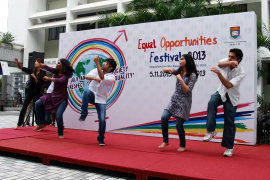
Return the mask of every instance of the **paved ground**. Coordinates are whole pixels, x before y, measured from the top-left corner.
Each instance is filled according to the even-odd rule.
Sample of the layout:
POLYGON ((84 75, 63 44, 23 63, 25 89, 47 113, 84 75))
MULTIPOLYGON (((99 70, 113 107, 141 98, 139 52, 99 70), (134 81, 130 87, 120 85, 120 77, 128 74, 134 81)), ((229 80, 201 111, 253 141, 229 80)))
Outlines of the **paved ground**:
MULTIPOLYGON (((111 171, 100 169, 83 166, 75 165, 53 161, 51 161, 51 165, 43 165, 40 158, 31 157, 27 156, 10 153, 2 152, 0 150, 0 179, 10 180, 13 179, 32 179, 45 180, 49 179, 54 180, 63 179, 68 180, 72 179, 77 180, 85 179, 104 180, 135 180, 136 176, 132 174, 128 174, 124 173, 111 171)), ((19 112, 14 111, 10 112, 6 112, 0 111, 0 129, 5 128, 10 128, 15 126, 18 120, 19 112)), ((160 178, 149 178, 155 180, 160 178)))

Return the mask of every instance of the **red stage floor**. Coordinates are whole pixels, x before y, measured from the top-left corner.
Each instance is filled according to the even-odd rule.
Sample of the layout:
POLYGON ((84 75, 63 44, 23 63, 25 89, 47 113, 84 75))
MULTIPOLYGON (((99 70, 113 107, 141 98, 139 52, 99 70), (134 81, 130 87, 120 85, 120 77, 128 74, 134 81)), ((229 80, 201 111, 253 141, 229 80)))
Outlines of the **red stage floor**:
POLYGON ((110 133, 106 133, 106 138, 105 140, 106 146, 100 148, 96 139, 97 132, 89 131, 66 129, 64 133, 65 139, 58 139, 56 128, 48 127, 40 132, 36 132, 32 131, 33 127, 26 127, 18 130, 8 129, 0 129, 0 150, 10 152, 34 156, 42 158, 44 164, 49 164, 50 160, 54 160, 76 164, 136 174, 138 179, 147 179, 148 176, 172 179, 261 179, 270 179, 270 145, 262 145, 257 147, 240 145, 235 145, 234 153, 234 157, 223 157, 223 153, 225 149, 220 146, 220 143, 208 143, 196 141, 187 141, 187 151, 181 152, 176 151, 179 145, 179 141, 175 139, 170 139, 170 145, 161 150, 157 148, 162 142, 162 138, 129 135, 110 133))

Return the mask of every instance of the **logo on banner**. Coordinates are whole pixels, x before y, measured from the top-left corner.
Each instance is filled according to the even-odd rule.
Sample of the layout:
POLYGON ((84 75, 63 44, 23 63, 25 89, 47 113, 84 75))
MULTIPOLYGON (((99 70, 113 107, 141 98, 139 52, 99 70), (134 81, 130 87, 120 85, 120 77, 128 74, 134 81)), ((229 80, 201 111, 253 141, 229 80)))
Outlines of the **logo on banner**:
POLYGON ((235 39, 239 37, 240 35, 240 26, 236 26, 238 27, 231 27, 230 30, 231 37, 235 39))
MULTIPOLYGON (((75 112, 80 113, 81 110, 82 98, 84 90, 88 89, 90 82, 85 77, 92 69, 96 68, 93 58, 97 54, 100 58, 101 65, 107 58, 111 58, 115 60, 117 64, 117 68, 115 72, 116 76, 116 80, 113 85, 109 88, 106 107, 107 109, 111 107, 117 100, 121 94, 125 84, 125 79, 129 78, 131 77, 126 77, 128 73, 125 73, 127 69, 126 61, 123 53, 119 47, 115 43, 110 41, 106 39, 98 38, 90 39, 81 42, 72 49, 69 53, 66 58, 74 68, 75 72, 72 78, 68 87, 69 97, 69 105, 75 112), (123 77, 117 79, 117 75, 123 77), (118 69, 123 69, 120 73, 118 69)), ((89 115, 96 112, 95 106, 89 103, 88 108, 89 115)))
POLYGON ((246 43, 246 42, 243 37, 244 36, 240 35, 240 26, 236 26, 234 27, 230 27, 230 36, 229 41, 224 42, 224 43, 228 43, 231 48, 235 47, 240 46, 244 43, 246 43))

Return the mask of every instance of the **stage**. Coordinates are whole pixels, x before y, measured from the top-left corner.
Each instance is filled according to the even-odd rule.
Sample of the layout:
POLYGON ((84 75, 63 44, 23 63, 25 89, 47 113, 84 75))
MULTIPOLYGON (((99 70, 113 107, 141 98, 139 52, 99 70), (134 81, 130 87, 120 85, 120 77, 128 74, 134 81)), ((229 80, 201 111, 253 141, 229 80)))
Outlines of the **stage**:
POLYGON ((69 129, 65 129, 64 135, 66 139, 59 139, 56 132, 57 128, 50 126, 39 132, 32 131, 33 127, 24 127, 17 130, 10 129, 0 129, 0 150, 3 151, 33 156, 41 158, 43 163, 49 165, 51 160, 59 161, 111 170, 136 174, 137 179, 147 179, 148 176, 172 179, 266 179, 270 179, 270 174, 269 170, 270 164, 270 145, 265 145, 255 146, 235 145, 233 157, 223 157, 223 153, 225 149, 221 147, 219 143, 203 142, 187 140, 187 149, 184 153, 175 151, 179 148, 179 140, 175 139, 170 139, 170 145, 162 149, 157 148, 162 142, 162 138, 110 133, 105 134, 105 140, 106 146, 100 147, 96 138, 98 132, 69 129))

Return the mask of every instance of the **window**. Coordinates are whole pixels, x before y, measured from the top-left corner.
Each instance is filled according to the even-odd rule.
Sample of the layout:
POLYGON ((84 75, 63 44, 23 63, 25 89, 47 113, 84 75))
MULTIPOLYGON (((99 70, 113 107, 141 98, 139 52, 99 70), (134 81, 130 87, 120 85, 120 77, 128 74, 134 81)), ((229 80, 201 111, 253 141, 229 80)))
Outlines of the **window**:
MULTIPOLYGON (((52 40, 59 40, 59 37, 60 33, 65 33, 66 29, 66 27, 64 26, 62 27, 50 28, 49 31, 49 35, 48 39, 49 41, 52 40)), ((65 17, 63 18, 50 19, 49 22, 64 20, 66 19, 65 17)))
POLYGON ((95 29, 96 23, 91 23, 93 24, 88 23, 87 24, 83 24, 77 25, 77 31, 79 31, 91 29, 95 29))
MULTIPOLYGON (((117 11, 117 9, 113 9, 111 10, 107 10, 98 12, 99 15, 111 13, 116 13, 117 11)), ((98 24, 98 28, 108 27, 102 22, 99 22, 98 24)))
MULTIPOLYGON (((77 31, 79 31, 91 29, 95 29, 96 23, 89 23, 85 24, 81 24, 77 25, 77 31)), ((96 12, 93 13, 81 14, 76 17, 78 18, 90 16, 95 16, 96 14, 96 12)))
MULTIPOLYGON (((83 14, 81 14, 77 16, 78 18, 82 17, 86 17, 91 16, 99 15, 107 13, 110 13, 117 12, 117 9, 112 9, 114 10, 107 10, 98 12, 83 14)), ((79 31, 91 29, 95 29, 96 25, 96 23, 86 23, 88 24, 83 24, 77 25, 77 31, 79 31)), ((98 23, 98 28, 104 27, 104 25, 100 23, 98 23)))

